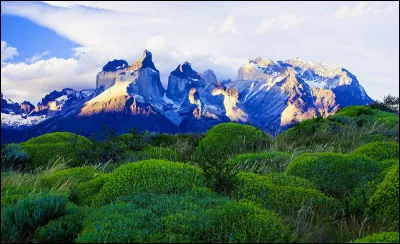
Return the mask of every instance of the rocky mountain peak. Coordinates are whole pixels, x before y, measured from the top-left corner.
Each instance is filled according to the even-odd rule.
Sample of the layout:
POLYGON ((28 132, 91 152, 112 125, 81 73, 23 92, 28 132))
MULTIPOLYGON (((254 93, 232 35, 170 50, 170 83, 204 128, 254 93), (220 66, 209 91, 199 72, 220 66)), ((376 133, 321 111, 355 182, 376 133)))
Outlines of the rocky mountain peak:
POLYGON ((158 71, 154 65, 154 64, 152 60, 152 54, 150 51, 146 50, 145 49, 141 58, 130 65, 129 70, 132 71, 138 70, 143 68, 147 68, 148 67, 154 70, 158 71))
POLYGON ((171 75, 181 78, 182 78, 201 79, 200 74, 192 69, 192 68, 191 64, 187 61, 186 60, 183 64, 179 64, 177 68, 173 71, 172 70, 171 75))
POLYGON ((271 60, 272 59, 264 60, 260 57, 258 57, 253 60, 252 61, 257 64, 257 65, 262 67, 274 65, 275 63, 271 60))

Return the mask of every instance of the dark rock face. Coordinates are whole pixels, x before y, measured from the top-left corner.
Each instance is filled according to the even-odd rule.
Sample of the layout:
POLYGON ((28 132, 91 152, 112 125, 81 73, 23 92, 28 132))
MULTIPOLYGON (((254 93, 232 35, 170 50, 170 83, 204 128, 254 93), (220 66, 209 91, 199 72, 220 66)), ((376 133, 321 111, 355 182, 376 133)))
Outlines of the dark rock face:
POLYGON ((112 60, 114 61, 110 61, 103 67, 102 71, 107 72, 113 72, 117 70, 126 68, 128 67, 128 63, 124 60, 112 60))

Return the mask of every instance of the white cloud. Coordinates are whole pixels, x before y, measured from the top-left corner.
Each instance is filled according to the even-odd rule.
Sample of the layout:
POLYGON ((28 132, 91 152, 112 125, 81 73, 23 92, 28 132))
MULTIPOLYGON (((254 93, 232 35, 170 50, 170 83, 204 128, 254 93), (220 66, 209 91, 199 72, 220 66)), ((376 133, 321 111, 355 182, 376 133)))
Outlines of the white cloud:
POLYGON ((386 55, 379 53, 372 52, 366 51, 364 51, 357 47, 351 46, 344 46, 339 48, 350 51, 366 56, 375 58, 379 57, 386 56, 386 55))
POLYGON ((166 37, 162 35, 158 35, 160 36, 155 36, 148 40, 145 45, 145 48, 149 50, 156 51, 163 51, 168 50, 168 43, 166 37))
POLYGON ((30 58, 26 58, 25 61, 27 63, 34 63, 38 61, 43 57, 49 54, 49 53, 50 52, 46 51, 41 53, 35 54, 30 58))
POLYGON ((4 41, 1 41, 1 60, 2 62, 7 60, 9 59, 13 59, 13 57, 18 55, 18 53, 17 48, 11 46, 7 46, 9 45, 4 41))
POLYGON ((219 30, 220 33, 231 33, 235 35, 241 34, 240 33, 237 29, 234 24, 235 18, 234 14, 229 14, 222 23, 219 30))
MULTIPOLYGON (((376 88, 377 76, 392 82, 398 80, 399 72, 398 65, 399 15, 397 2, 368 2, 373 10, 361 4, 358 10, 354 10, 359 3, 349 3, 333 2, 328 5, 318 2, 168 2, 155 1, 151 2, 75 1, 59 2, 53 1, 48 3, 2 1, 1 6, 1 13, 23 17, 43 26, 76 43, 79 47, 75 49, 73 58, 76 62, 67 80, 63 78, 58 80, 57 69, 52 69, 49 62, 45 74, 53 74, 52 84, 60 89, 68 86, 77 89, 95 87, 95 76, 110 59, 125 59, 129 64, 139 58, 146 47, 153 52, 153 58, 165 86, 171 71, 186 60, 192 63, 194 69, 200 72, 210 68, 216 73, 218 79, 235 78, 242 59, 260 56, 266 59, 281 60, 297 55, 305 60, 339 64, 355 74, 368 93, 373 91, 377 98, 394 91, 387 85, 376 88), (336 21, 332 14, 344 5, 348 5, 349 9, 344 11, 344 16, 364 14, 358 21, 336 21), (356 50, 337 51, 344 46, 360 48, 356 50), (384 61, 372 59, 381 54, 388 54, 390 58, 384 56, 384 61), (291 15, 286 12, 289 8, 294 9, 291 15), (269 35, 255 35, 267 32, 269 35)), ((25 92, 30 94, 48 93, 52 87, 35 83, 35 79, 23 79, 7 73, 10 84, 3 93, 12 93, 19 97, 25 92)), ((18 46, 19 58, 25 50, 23 46, 18 46)), ((7 66, 11 59, 1 63, 2 67, 7 66)), ((38 62, 23 62, 28 66, 38 62)), ((39 71, 35 77, 41 80, 39 71)), ((67 64, 62 69, 70 69, 67 64)), ((5 41, 11 42, 4 36, 5 41)), ((393 86, 398 87, 397 81, 393 86)), ((16 68, 12 72, 19 72, 16 68)), ((46 56, 47 62, 50 56, 46 56)))
POLYGON ((216 28, 214 24, 210 24, 212 25, 209 25, 208 29, 207 29, 209 34, 210 34, 214 33, 215 29, 216 28))
POLYGON ((270 31, 274 29, 278 29, 285 30, 296 27, 304 21, 304 17, 301 17, 294 14, 286 13, 281 14, 281 15, 267 19, 267 20, 263 18, 261 22, 257 27, 256 30, 256 34, 262 34, 266 32, 270 31))
POLYGON ((336 10, 334 16, 339 19, 343 19, 349 17, 353 17, 351 18, 364 16, 372 13, 374 15, 384 13, 388 13, 392 12, 395 8, 394 6, 388 6, 386 7, 381 5, 380 6, 378 2, 367 2, 361 1, 355 6, 353 8, 347 5, 343 6, 336 10))
POLYGON ((24 62, 16 63, 7 63, 2 65, 1 74, 1 88, 6 91, 5 94, 13 100, 21 102, 25 100, 28 100, 34 103, 38 102, 45 94, 57 89, 69 87, 76 89, 81 89, 89 87, 93 87, 93 77, 95 77, 95 73, 88 72, 86 73, 80 74, 76 72, 79 62, 78 60, 72 58, 68 59, 53 58, 46 60, 40 60, 34 63, 30 64, 24 62))

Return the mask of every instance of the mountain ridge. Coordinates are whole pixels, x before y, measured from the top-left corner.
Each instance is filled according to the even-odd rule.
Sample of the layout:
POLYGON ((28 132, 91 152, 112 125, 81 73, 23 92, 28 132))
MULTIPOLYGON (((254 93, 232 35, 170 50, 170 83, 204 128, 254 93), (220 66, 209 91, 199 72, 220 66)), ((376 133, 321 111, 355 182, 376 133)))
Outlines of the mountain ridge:
MULTIPOLYGON (((248 60, 238 70, 237 80, 220 82, 212 70, 207 70, 202 73, 197 72, 188 61, 178 65, 169 75, 167 90, 161 85, 159 70, 154 65, 151 51, 145 50, 141 58, 129 65, 125 60, 115 60, 108 62, 96 76, 96 89, 77 91, 67 88, 60 91, 54 91, 48 94, 35 106, 27 102, 23 105, 24 111, 28 111, 27 116, 41 116, 42 120, 28 125, 32 130, 39 128, 40 134, 60 130, 75 132, 81 124, 88 133, 98 127, 98 123, 112 124, 120 132, 137 125, 139 130, 149 130, 172 133, 185 132, 204 132, 216 124, 232 121, 240 123, 250 123, 265 131, 272 132, 290 127, 293 122, 317 116, 327 116, 333 114, 343 106, 368 104, 372 101, 354 75, 344 68, 332 67, 319 63, 307 62, 297 58, 282 61, 264 60, 260 57, 248 60), (91 121, 97 126, 89 127, 87 121, 91 121), (69 126, 63 122, 69 120, 69 126)), ((4 113, 9 114, 7 107, 18 107, 3 99, 2 93, 2 127, 12 128, 3 119, 3 103, 5 106, 4 113)))

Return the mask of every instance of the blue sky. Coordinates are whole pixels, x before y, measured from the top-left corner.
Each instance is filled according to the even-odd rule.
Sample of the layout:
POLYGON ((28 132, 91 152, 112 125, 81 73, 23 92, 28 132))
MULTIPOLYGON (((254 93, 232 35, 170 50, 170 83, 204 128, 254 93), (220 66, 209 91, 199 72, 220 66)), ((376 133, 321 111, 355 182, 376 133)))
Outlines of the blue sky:
POLYGON ((239 68, 246 59, 260 56, 265 59, 280 60, 296 57, 309 61, 344 67, 355 75, 371 97, 380 98, 389 93, 399 95, 399 2, 114 2, 68 2, 43 2, 1 2, 1 32, 2 50, 1 89, 6 96, 16 101, 29 100, 35 103, 50 91, 67 87, 77 89, 94 88, 96 75, 107 61, 122 58, 131 63, 140 57, 144 49, 152 51, 156 67, 160 70, 163 86, 167 84, 169 74, 180 63, 187 61, 191 62, 194 69, 200 72, 211 68, 216 74, 218 79, 235 79, 239 68))
POLYGON ((48 52, 48 55, 65 58, 72 57, 73 53, 72 48, 78 47, 79 45, 62 36, 59 35, 52 30, 39 25, 34 22, 22 17, 6 14, 1 14, 1 34, 2 40, 7 42, 10 46, 18 47, 19 53, 13 60, 15 62, 23 62, 25 59, 30 58, 36 54, 41 53, 48 52))

